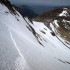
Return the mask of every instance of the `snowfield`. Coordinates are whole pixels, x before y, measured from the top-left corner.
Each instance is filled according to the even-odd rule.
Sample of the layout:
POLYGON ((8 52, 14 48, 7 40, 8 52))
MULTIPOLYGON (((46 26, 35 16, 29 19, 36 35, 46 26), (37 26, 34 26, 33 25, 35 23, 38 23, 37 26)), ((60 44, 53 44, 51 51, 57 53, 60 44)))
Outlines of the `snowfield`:
MULTIPOLYGON (((68 46, 67 48, 57 37, 52 35, 51 32, 52 32, 44 23, 40 22, 33 21, 33 23, 30 22, 28 18, 22 18, 22 17, 17 11, 18 15, 13 15, 15 14, 10 13, 9 9, 5 6, 1 4, 0 5, 0 70, 70 70, 70 49, 68 47, 70 47, 70 45, 66 45, 68 46)), ((64 43, 65 43, 63 39, 59 37, 64 43)), ((56 24, 57 26, 57 22, 56 20, 54 21, 56 24)))

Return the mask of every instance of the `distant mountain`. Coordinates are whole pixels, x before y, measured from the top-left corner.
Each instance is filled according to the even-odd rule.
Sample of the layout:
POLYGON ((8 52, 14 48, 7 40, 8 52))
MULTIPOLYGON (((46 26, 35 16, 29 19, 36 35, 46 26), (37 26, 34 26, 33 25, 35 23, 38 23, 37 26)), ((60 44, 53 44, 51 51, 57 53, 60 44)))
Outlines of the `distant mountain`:
POLYGON ((56 9, 48 11, 49 12, 45 12, 41 15, 35 19, 36 21, 40 22, 44 22, 46 26, 47 25, 53 32, 56 32, 56 34, 61 36, 65 39, 70 42, 70 7, 68 6, 64 7, 60 7, 56 9), (53 27, 56 29, 53 30, 53 27), (53 26, 52 28, 51 26, 53 25, 53 26))
POLYGON ((34 18, 38 16, 38 14, 36 13, 27 6, 23 5, 22 7, 18 7, 14 5, 16 9, 20 12, 23 17, 34 18))
POLYGON ((65 17, 65 16, 69 17, 68 14, 70 14, 70 7, 60 7, 49 11, 47 11, 40 15, 41 18, 45 18, 47 19, 50 18, 48 19, 59 17, 65 17), (62 14, 61 15, 61 13, 62 13, 62 14), (58 15, 59 15, 59 16, 58 17, 58 15))
POLYGON ((36 13, 40 15, 41 14, 46 11, 48 11, 52 9, 59 7, 57 6, 44 5, 23 5, 20 7, 24 8, 22 7, 26 6, 26 8, 28 8, 32 10, 36 13))

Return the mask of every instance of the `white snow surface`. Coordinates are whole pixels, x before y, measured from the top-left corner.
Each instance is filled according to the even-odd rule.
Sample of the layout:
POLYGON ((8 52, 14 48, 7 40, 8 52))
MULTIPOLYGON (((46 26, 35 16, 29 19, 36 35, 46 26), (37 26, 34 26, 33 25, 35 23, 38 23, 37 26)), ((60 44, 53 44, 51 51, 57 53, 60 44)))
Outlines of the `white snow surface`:
POLYGON ((58 22, 58 20, 54 20, 53 23, 53 25, 54 23, 57 29, 59 27, 58 22))
MULTIPOLYGON (((17 12, 19 15, 20 16, 12 14, 11 14, 8 9, 8 8, 1 4, 0 5, 0 70, 70 70, 70 49, 69 49, 63 44, 54 36, 52 36, 50 32, 52 31, 48 28, 48 27, 43 24, 45 23, 33 21, 33 25, 26 17, 25 20, 23 19, 21 15, 17 12), (42 44, 43 45, 39 44, 39 42, 38 41, 31 31, 30 32, 28 28, 26 27, 30 25, 32 27, 39 36, 39 40, 42 44), (28 24, 26 22, 27 20, 28 24), (6 13, 7 12, 9 13, 6 13), (43 33, 44 32, 46 33, 43 33)), ((69 46, 70 48, 70 45, 69 46)))

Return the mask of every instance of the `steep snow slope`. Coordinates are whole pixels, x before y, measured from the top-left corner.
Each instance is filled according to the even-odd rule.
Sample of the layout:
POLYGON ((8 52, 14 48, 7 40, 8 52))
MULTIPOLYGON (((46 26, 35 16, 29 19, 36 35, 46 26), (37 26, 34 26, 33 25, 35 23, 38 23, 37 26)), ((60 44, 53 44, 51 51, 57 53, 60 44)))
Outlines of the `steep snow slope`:
MULTIPOLYGON (((52 32, 49 28, 44 25, 44 23, 33 21, 33 23, 30 22, 27 18, 23 19, 21 15, 17 12, 18 14, 19 15, 15 14, 17 15, 10 13, 10 12, 7 7, 1 4, 0 5, 0 70, 69 70, 70 68, 70 49, 66 47, 63 43, 58 40, 57 37, 51 35, 51 31, 52 32)), ((70 46, 70 45, 68 46, 69 48, 70 46)))

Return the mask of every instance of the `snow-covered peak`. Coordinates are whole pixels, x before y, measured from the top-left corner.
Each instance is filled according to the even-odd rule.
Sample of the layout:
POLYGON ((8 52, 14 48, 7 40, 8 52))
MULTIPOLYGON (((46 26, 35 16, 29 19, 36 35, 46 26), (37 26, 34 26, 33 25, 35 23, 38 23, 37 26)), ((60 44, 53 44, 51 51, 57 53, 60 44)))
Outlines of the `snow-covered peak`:
POLYGON ((67 13, 67 8, 63 8, 63 11, 58 15, 61 16, 65 16, 65 17, 69 16, 68 11, 67 13))

